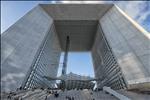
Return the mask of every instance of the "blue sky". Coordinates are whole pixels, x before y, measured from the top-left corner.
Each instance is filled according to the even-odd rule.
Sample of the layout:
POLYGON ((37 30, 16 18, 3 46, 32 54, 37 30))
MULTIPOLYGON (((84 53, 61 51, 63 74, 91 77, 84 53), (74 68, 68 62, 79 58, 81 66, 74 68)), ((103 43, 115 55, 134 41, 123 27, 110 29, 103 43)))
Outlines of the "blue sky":
MULTIPOLYGON (((67 67, 68 65, 67 72, 67 73, 71 72, 81 75, 91 76, 94 77, 93 65, 92 62, 91 53, 89 52, 83 52, 81 53, 76 52, 72 53, 69 53, 68 56, 68 62, 67 67)), ((61 73, 62 67, 62 64, 60 64, 59 68, 58 77, 61 73)), ((64 62, 63 61, 64 54, 63 52, 60 59, 60 63, 64 62)))
MULTIPOLYGON (((1 4, 1 33, 2 33, 7 29, 13 24, 30 10, 38 4, 41 3, 50 3, 50 1, 2 1, 1 4)), ((150 1, 115 1, 117 2, 113 2, 117 5, 124 11, 132 18, 135 20, 144 28, 149 32, 150 32, 150 1)), ((92 55, 88 52, 84 52, 86 53, 69 53, 68 67, 67 72, 72 72, 83 75, 87 75, 94 76, 93 67, 91 56, 92 55)), ((101 3, 112 3, 110 0, 109 2, 103 1, 98 1, 101 3)), ((60 67, 59 72, 61 69, 62 65, 60 64, 60 67)), ((63 53, 61 59, 61 61, 59 62, 62 62, 63 53)), ((79 1, 77 2, 80 3, 81 1, 79 1)), ((83 2, 85 2, 86 1, 82 1, 83 2)), ((69 2, 64 2, 67 3, 69 2)), ((52 3, 54 3, 53 1, 52 3)), ((88 3, 90 3, 89 1, 88 3)))

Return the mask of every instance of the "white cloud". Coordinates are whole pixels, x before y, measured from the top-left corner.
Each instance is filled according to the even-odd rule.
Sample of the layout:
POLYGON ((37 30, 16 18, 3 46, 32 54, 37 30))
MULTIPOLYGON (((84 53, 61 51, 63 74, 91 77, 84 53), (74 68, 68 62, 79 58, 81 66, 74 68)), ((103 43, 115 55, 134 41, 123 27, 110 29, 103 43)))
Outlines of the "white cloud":
POLYGON ((149 12, 150 8, 150 2, 148 1, 119 1, 114 3, 118 6, 132 18, 138 22, 138 23, 142 25, 146 19, 150 16, 150 10, 149 12))
POLYGON ((140 23, 144 23, 142 22, 147 19, 150 15, 150 11, 145 11, 145 12, 141 14, 141 16, 136 20, 140 23))
POLYGON ((128 1, 124 2, 120 1, 119 3, 119 0, 116 4, 123 10, 127 13, 132 17, 134 18, 138 16, 140 12, 140 9, 139 5, 144 2, 138 1, 128 1))
POLYGON ((18 84, 18 80, 21 80, 19 79, 24 78, 25 74, 23 73, 7 73, 5 76, 1 77, 1 85, 3 89, 2 90, 6 91, 10 91, 10 90, 14 88, 11 86, 14 86, 14 84, 18 84))
POLYGON ((21 78, 25 76, 25 74, 23 73, 8 73, 8 74, 2 77, 1 80, 1 81, 5 81, 12 80, 12 81, 16 79, 17 78, 21 78))
POLYGON ((50 3, 56 3, 58 1, 50 1, 50 3))

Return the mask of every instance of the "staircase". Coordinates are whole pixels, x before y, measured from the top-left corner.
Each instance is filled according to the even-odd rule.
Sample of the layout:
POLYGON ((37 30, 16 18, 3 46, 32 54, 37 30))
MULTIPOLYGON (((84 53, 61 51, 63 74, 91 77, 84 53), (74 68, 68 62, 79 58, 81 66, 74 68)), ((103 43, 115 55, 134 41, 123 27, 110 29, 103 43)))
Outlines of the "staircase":
POLYGON ((58 91, 57 89, 59 96, 56 98, 54 95, 54 94, 47 92, 50 90, 45 90, 38 89, 34 90, 30 90, 22 92, 22 91, 17 93, 16 95, 11 95, 11 99, 8 99, 8 94, 4 96, 5 95, 1 96, 1 100, 70 100, 66 98, 67 96, 73 98, 71 97, 75 98, 72 100, 117 100, 117 98, 115 98, 115 97, 105 93, 106 92, 100 91, 96 92, 89 90, 72 90, 64 91, 64 92, 60 90, 58 91))
POLYGON ((9 93, 6 93, 2 92, 1 95, 1 100, 150 100, 150 95, 148 94, 136 92, 124 90, 115 90, 115 91, 108 87, 103 87, 103 91, 94 91, 85 89, 83 90, 66 90, 64 91, 60 90, 55 90, 41 89, 37 89, 21 90, 9 93), (56 92, 60 95, 58 97, 54 97, 56 96, 54 95, 56 92), (68 99, 70 98, 75 98, 73 99, 68 99))
POLYGON ((35 90, 21 91, 10 94, 5 94, 1 95, 1 100, 44 100, 46 95, 47 95, 47 91, 45 90, 37 89, 35 90))
POLYGON ((107 94, 104 92, 103 91, 95 92, 88 90, 69 90, 71 91, 66 91, 62 92, 62 90, 59 94, 59 97, 57 98, 54 97, 54 95, 48 95, 48 99, 46 100, 70 100, 65 98, 67 97, 65 96, 72 97, 70 98, 74 97, 74 100, 118 100, 118 99, 108 94, 107 94))

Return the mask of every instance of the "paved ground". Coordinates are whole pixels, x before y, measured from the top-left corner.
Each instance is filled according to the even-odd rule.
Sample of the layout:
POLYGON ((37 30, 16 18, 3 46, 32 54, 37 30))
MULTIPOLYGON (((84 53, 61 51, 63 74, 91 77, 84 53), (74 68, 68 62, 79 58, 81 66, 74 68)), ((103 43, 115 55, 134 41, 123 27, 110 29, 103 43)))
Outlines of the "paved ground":
POLYGON ((132 99, 130 100, 150 100, 150 94, 147 94, 135 92, 122 90, 118 90, 117 92, 126 96, 130 98, 132 99))
POLYGON ((65 92, 58 90, 60 91, 57 91, 58 92, 59 96, 56 98, 54 94, 56 91, 52 91, 47 90, 35 89, 37 90, 22 91, 15 94, 16 95, 11 94, 11 99, 8 99, 8 94, 5 94, 1 95, 1 100, 117 100, 116 98, 108 94, 105 94, 103 91, 95 92, 88 90, 75 90, 63 91, 65 92), (68 99, 70 98, 75 98, 73 99, 68 99))

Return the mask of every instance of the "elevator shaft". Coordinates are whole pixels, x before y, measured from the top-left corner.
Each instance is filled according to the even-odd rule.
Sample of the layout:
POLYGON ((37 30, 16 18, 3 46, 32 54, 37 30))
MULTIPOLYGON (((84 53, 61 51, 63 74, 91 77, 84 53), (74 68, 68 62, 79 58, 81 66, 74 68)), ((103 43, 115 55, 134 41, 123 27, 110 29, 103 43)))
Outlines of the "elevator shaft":
POLYGON ((62 75, 66 75, 67 67, 68 53, 70 42, 69 36, 67 36, 66 39, 66 45, 64 54, 64 58, 62 70, 62 75))

